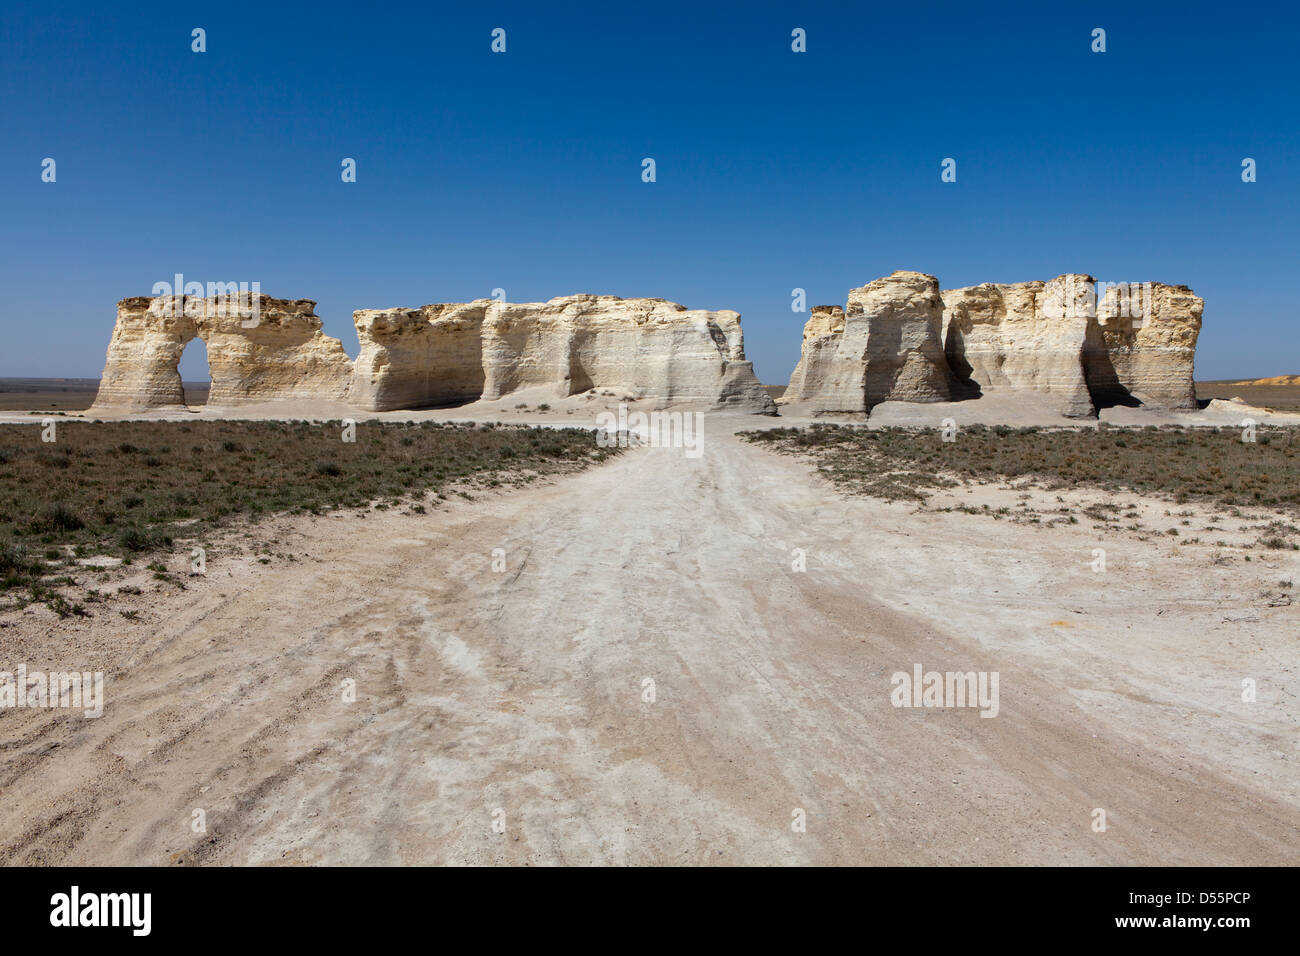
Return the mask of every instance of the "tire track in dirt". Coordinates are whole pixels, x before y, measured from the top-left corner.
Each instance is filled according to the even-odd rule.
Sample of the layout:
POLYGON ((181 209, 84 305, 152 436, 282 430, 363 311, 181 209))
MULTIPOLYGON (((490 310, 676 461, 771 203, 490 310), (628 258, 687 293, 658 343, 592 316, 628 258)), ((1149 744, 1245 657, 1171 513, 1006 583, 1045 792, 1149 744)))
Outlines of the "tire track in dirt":
MULTIPOLYGON (((540 486, 454 505, 431 514, 304 520, 299 528, 316 560, 190 586, 114 676, 105 716, 94 722, 23 712, 3 715, 12 758, 0 785, 0 844, 10 862, 237 863, 1265 863, 1295 859, 1300 801, 1244 775, 1232 737, 1259 731, 1197 699, 1183 705, 1207 717, 1194 732, 1172 722, 1164 701, 1187 694, 1162 661, 1183 622, 1151 618, 1140 634, 1127 631, 1162 581, 1113 578, 1085 630, 1061 639, 1038 626, 1091 599, 1096 586, 1067 570, 1090 545, 1085 531, 1016 528, 964 515, 916 514, 901 506, 841 498, 802 463, 747 444, 715 425, 699 460, 672 449, 635 449, 600 467, 540 486), (1001 713, 893 708, 888 677, 919 662, 927 669, 1000 671, 1001 713), (1020 554, 1022 580, 983 588, 971 565, 1020 554), (190 813, 201 805, 209 815, 206 835, 190 831, 190 813), (1105 806, 1113 827, 1093 834, 1090 812, 1105 806), (1159 697, 1133 695, 1135 667, 1159 697), (1199 756, 1189 756, 1177 735, 1198 732, 1199 756), (1008 595, 1020 589, 1043 594, 1034 609, 1008 595), (342 703, 338 684, 355 679, 357 703, 342 703), (792 570, 791 549, 807 549, 807 571, 792 570), (807 811, 807 833, 790 830, 794 809, 807 811), (492 550, 505 548, 507 570, 492 571, 492 550), (1106 692, 1109 710, 1079 695, 1106 692), (492 830, 495 810, 504 813, 505 833, 492 830)), ((1292 758, 1250 755, 1261 782, 1285 773, 1292 758)), ((1228 660, 1205 642, 1186 642, 1212 671, 1228 660)), ((1262 714, 1263 727, 1280 737, 1291 725, 1262 714)), ((1253 654, 1284 655, 1281 635, 1253 654)))

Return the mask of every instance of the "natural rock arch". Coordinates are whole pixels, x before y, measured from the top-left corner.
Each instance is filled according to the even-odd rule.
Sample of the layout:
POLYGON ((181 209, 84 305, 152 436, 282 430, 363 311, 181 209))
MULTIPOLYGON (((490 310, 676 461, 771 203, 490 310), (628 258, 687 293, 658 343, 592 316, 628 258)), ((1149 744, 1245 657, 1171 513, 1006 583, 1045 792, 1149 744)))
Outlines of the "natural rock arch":
POLYGON ((184 405, 178 364, 186 343, 199 336, 206 345, 212 384, 208 404, 215 407, 284 400, 345 403, 370 412, 501 399, 512 392, 534 389, 559 398, 597 389, 661 404, 686 403, 772 415, 776 409, 745 358, 738 312, 694 310, 662 299, 622 299, 614 296, 574 295, 537 303, 508 303, 485 299, 469 303, 428 305, 418 309, 359 310, 353 314, 361 351, 353 364, 337 339, 324 336, 312 300, 279 300, 260 295, 256 320, 221 310, 218 298, 142 297, 122 300, 95 407, 135 409, 184 405))
POLYGON ((94 407, 136 409, 185 406, 185 399, 179 364, 186 345, 197 337, 206 345, 211 386, 208 403, 215 406, 241 405, 259 401, 305 399, 346 399, 353 366, 338 340, 324 335, 312 300, 279 300, 260 295, 253 307, 240 312, 220 298, 174 297, 122 299, 94 407))

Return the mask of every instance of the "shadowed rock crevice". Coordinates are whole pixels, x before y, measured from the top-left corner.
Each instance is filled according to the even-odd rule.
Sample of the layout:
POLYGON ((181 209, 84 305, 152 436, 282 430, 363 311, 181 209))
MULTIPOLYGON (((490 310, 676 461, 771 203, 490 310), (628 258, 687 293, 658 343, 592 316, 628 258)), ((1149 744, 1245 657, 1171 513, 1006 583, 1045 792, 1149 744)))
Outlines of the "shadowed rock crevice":
POLYGON ((1138 407, 1142 405, 1121 382, 1099 326, 1090 325, 1081 358, 1085 382, 1093 407, 1098 410, 1120 406, 1129 407, 1138 407))

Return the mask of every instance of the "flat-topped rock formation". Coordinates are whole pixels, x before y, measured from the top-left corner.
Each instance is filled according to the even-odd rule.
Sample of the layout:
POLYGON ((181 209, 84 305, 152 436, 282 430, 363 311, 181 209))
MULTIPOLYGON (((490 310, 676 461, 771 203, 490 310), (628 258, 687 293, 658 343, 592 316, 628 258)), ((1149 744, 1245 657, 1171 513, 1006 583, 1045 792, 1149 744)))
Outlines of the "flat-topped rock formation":
POLYGON ((882 401, 939 401, 975 398, 989 391, 1030 391, 1049 396, 1065 417, 1093 416, 1098 408, 1122 404, 1188 410, 1196 407, 1192 365, 1204 302, 1186 287, 1151 283, 1109 287, 1098 304, 1094 279, 1082 274, 1064 275, 1048 281, 982 285, 939 292, 934 278, 913 272, 897 272, 850 293, 848 308, 815 306, 805 327, 801 357, 781 404, 797 404, 811 413, 868 412, 882 401))
MULTIPOLYGON (((217 297, 138 297, 121 300, 94 409, 146 409, 185 405, 178 364, 186 343, 197 337, 206 343, 212 382, 209 404, 217 407, 281 401, 341 403, 372 412, 502 400, 517 391, 559 400, 596 391, 661 407, 680 404, 772 414, 777 410, 745 358, 738 312, 690 310, 664 299, 575 294, 532 304, 491 300, 357 311, 354 320, 361 348, 354 364, 338 340, 324 334, 312 300, 283 300, 259 295, 239 308, 217 297)), ((1064 416, 1085 417, 1114 404, 1195 410, 1194 357, 1204 303, 1188 287, 1151 283, 1109 287, 1098 304, 1092 277, 1073 273, 1047 281, 981 285, 942 291, 935 276, 900 270, 849 292, 846 306, 815 306, 804 328, 801 355, 781 402, 811 414, 867 413, 883 402, 944 402, 978 397, 992 391, 1045 395, 1064 416)))
POLYGON ((1083 357, 1088 338, 1090 305, 1085 294, 1093 282, 1089 276, 1065 275, 1047 282, 1038 281, 1010 284, 986 284, 943 292, 946 359, 957 380, 959 394, 964 397, 978 396, 984 388, 1034 390, 1057 398, 1062 415, 1081 418, 1095 413, 1085 374, 1083 357))
POLYGON ((1116 287, 1108 289, 1097 309, 1100 346, 1104 351, 1107 376, 1112 368, 1119 391, 1114 395, 1101 397, 1124 403, 1124 393, 1144 404, 1176 409, 1196 409, 1197 401, 1193 379, 1195 351, 1201 325, 1204 303, 1188 286, 1144 283, 1139 294, 1131 284, 1127 290, 1116 287), (1143 301, 1140 308, 1134 306, 1134 300, 1140 295, 1143 301))
POLYGON ((787 402, 806 402, 813 413, 864 412, 884 401, 934 402, 951 400, 951 377, 943 352, 942 325, 943 306, 937 278, 916 272, 901 271, 850 291, 846 308, 815 306, 805 329, 802 355, 783 400, 787 402))
POLYGON ((285 400, 342 402, 371 412, 500 399, 516 391, 537 389, 558 399, 598 389, 655 406, 685 403, 772 415, 776 408, 745 359, 738 312, 693 310, 662 299, 622 299, 614 296, 574 295, 539 303, 507 303, 486 299, 464 304, 434 304, 415 309, 360 310, 353 314, 361 349, 355 364, 349 360, 339 341, 324 335, 312 301, 259 298, 257 318, 233 309, 223 313, 220 300, 172 297, 123 299, 94 408, 144 409, 185 404, 177 365, 186 343, 198 336, 207 346, 213 384, 208 404, 222 406, 285 400))
POLYGON ((479 300, 466 304, 435 304, 416 309, 364 310, 354 312, 354 321, 361 349, 353 369, 349 403, 368 410, 416 408, 476 401, 483 393, 485 379, 482 342, 483 319, 490 300, 479 300))
POLYGON ((350 402, 369 411, 421 407, 478 399, 497 400, 515 392, 537 389, 558 399, 594 390, 608 390, 653 404, 691 403, 765 413, 776 410, 744 356, 740 317, 735 311, 692 310, 662 299, 628 299, 599 295, 572 295, 537 303, 508 303, 485 299, 462 305, 430 305, 417 310, 366 310, 353 314, 362 348, 355 367, 350 402))
POLYGON ((483 330, 484 398, 492 399, 519 389, 544 386, 560 398, 594 389, 620 389, 633 397, 661 399, 668 402, 700 402, 773 411, 775 407, 753 374, 752 363, 745 360, 738 312, 692 310, 658 298, 621 299, 613 296, 578 295, 553 299, 544 303, 496 304, 488 308, 483 330))

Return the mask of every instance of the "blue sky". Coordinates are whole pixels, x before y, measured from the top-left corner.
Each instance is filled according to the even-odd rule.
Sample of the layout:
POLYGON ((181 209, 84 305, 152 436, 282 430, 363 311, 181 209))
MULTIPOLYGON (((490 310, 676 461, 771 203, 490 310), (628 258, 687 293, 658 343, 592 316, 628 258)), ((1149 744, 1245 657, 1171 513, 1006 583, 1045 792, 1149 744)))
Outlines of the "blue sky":
MULTIPOLYGON (((1185 282, 1206 300, 1198 378, 1300 373, 1295 281, 1300 244, 1300 115, 1294 45, 1300 20, 1293 6, 1100 3, 964 4, 569 3, 376 5, 207 3, 63 4, 7 0, 0 12, 2 376, 99 376, 118 301, 180 272, 197 281, 255 281, 271 296, 315 299, 326 330, 356 354, 351 310, 475 299, 500 286, 514 302, 585 292, 666 297, 694 308, 737 309, 761 380, 784 384, 797 359, 804 315, 791 312, 791 289, 806 288, 809 304, 844 303, 847 290, 900 267, 936 274, 944 287, 1089 272, 1101 280, 1185 282), (357 159, 357 183, 340 181, 342 158, 357 159), (957 183, 940 182, 943 158, 957 159, 957 183), (206 29, 207 53, 190 52, 192 28, 206 29), (57 183, 41 183, 42 158, 57 160, 57 183), (1241 182, 1242 158, 1257 160, 1258 182, 1241 182), (494 27, 506 29, 507 53, 489 51, 494 27), (1107 53, 1090 51, 1094 27, 1107 29, 1107 53), (793 28, 807 30, 807 53, 790 51, 793 28), (657 182, 641 182, 642 158, 656 159, 657 182)), ((181 363, 186 379, 207 378, 198 342, 181 363)))

